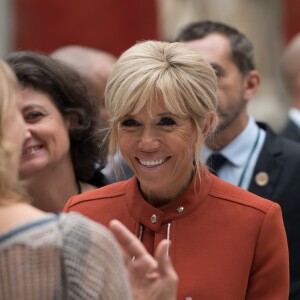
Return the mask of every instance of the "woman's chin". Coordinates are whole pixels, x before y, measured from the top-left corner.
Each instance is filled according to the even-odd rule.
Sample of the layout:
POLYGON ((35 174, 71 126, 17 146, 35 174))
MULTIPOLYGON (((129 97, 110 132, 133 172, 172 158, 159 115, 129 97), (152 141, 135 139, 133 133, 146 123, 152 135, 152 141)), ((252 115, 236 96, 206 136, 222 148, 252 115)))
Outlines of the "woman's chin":
POLYGON ((19 169, 19 173, 20 179, 25 179, 30 177, 39 172, 43 170, 47 167, 47 164, 45 163, 35 163, 31 162, 33 163, 27 163, 23 165, 21 164, 20 168, 19 169))

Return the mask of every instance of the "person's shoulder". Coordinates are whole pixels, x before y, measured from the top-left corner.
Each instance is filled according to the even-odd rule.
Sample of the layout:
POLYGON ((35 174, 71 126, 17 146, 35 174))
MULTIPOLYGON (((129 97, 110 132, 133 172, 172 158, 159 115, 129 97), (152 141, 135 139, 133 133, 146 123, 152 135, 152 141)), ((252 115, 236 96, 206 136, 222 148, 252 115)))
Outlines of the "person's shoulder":
POLYGON ((117 243, 115 238, 110 230, 103 225, 96 222, 84 216, 77 212, 71 212, 69 213, 61 213, 59 217, 59 231, 61 232, 62 246, 64 252, 70 259, 74 259, 71 254, 75 254, 81 257, 85 256, 87 258, 95 257, 100 261, 111 255, 119 255, 117 243))
POLYGON ((289 118, 281 129, 280 128, 279 134, 284 137, 290 138, 291 135, 292 137, 295 133, 300 132, 300 128, 289 118))
POLYGON ((72 233, 76 233, 80 235, 82 232, 93 231, 101 232, 103 235, 110 236, 111 234, 109 230, 107 228, 100 224, 86 217, 80 213, 76 212, 71 212, 69 213, 60 213, 58 217, 58 223, 61 231, 67 236, 72 233))
POLYGON ((97 189, 85 192, 79 195, 77 195, 73 197, 67 202, 66 207, 70 207, 78 204, 83 202, 92 201, 97 201, 103 199, 116 199, 125 194, 128 188, 128 186, 133 179, 129 179, 129 180, 113 183, 97 189))
POLYGON ((281 141, 283 145, 284 149, 287 153, 290 153, 295 155, 299 157, 300 159, 300 144, 299 142, 283 136, 278 136, 278 137, 281 141))
POLYGON ((77 299, 89 299, 100 298, 104 293, 105 285, 103 284, 111 274, 119 274, 124 272, 122 257, 118 244, 111 231, 102 225, 87 218, 76 212, 71 212, 67 214, 61 213, 59 217, 59 227, 61 234, 61 258, 63 262, 64 269, 63 269, 67 283, 67 290, 68 294, 77 295, 77 299))
POLYGON ((230 205, 236 205, 243 206, 246 208, 254 209, 259 212, 266 214, 272 206, 277 206, 280 210, 280 206, 276 203, 270 200, 263 198, 244 189, 231 184, 222 180, 218 178, 215 178, 210 192, 211 196, 218 200, 225 201, 230 205))
POLYGON ((263 123, 260 123, 260 127, 262 127, 266 132, 266 138, 264 148, 263 146, 262 151, 270 147, 271 148, 273 152, 282 152, 283 154, 296 156, 300 159, 300 146, 299 142, 297 142, 286 137, 276 133, 267 125, 263 123))
POLYGON ((108 243, 114 243, 114 238, 111 232, 104 226, 88 218, 77 212, 72 212, 68 213, 61 213, 58 220, 59 228, 61 232, 62 239, 64 242, 64 248, 72 247, 76 244, 77 249, 82 249, 86 247, 93 245, 97 247, 102 247, 103 244, 108 243))

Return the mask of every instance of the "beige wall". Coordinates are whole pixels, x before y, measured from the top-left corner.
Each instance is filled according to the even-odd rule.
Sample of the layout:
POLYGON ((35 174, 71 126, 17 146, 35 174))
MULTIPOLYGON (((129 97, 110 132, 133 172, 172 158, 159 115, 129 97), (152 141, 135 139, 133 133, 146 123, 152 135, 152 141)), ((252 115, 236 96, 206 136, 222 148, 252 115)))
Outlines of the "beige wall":
POLYGON ((14 0, 0 0, 0 57, 1 57, 5 55, 10 51, 13 49, 14 39, 14 23, 13 4, 14 0))
MULTIPOLYGON (((183 26, 192 21, 208 19, 220 21, 224 22, 236 27, 247 35, 254 44, 256 55, 257 66, 262 75, 262 83, 257 95, 251 102, 249 106, 249 110, 257 120, 264 120, 271 124, 276 129, 280 127, 284 121, 287 113, 287 104, 282 100, 285 95, 282 91, 282 87, 278 77, 277 67, 279 62, 282 42, 282 13, 281 4, 282 0, 175 0, 156 0, 158 5, 159 23, 159 27, 161 39, 172 40, 183 26)), ((4 55, 14 48, 14 15, 13 5, 16 0, 0 0, 0 56, 4 55)))
POLYGON ((159 5, 160 33, 162 39, 172 40, 183 26, 192 21, 203 20, 207 19, 224 22, 237 28, 241 31, 245 33, 254 44, 257 67, 262 75, 262 83, 257 95, 251 102, 249 106, 249 111, 258 120, 263 120, 268 122, 274 129, 278 129, 284 121, 287 111, 287 106, 282 99, 282 88, 279 83, 277 71, 281 51, 282 39, 282 17, 281 0, 265 0, 261 1, 257 0, 157 0, 159 5))

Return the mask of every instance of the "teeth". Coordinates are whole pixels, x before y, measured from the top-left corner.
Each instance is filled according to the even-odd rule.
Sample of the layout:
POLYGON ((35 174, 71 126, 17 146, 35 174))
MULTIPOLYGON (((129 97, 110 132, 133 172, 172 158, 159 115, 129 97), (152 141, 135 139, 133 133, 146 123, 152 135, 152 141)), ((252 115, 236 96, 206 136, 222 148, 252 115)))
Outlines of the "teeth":
POLYGON ((24 149, 23 154, 30 154, 35 152, 41 148, 40 146, 35 146, 33 147, 24 149))
POLYGON ((145 166, 154 166, 161 165, 165 160, 166 159, 162 159, 158 160, 150 161, 140 160, 140 163, 145 166))

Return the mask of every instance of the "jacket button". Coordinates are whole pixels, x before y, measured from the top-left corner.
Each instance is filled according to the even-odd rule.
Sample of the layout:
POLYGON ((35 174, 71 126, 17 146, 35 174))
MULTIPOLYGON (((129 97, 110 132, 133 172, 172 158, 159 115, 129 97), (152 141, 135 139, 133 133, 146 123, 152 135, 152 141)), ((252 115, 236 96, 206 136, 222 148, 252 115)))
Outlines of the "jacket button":
POLYGON ((184 211, 184 207, 183 206, 179 206, 177 209, 177 212, 180 213, 184 211))
POLYGON ((154 225, 157 221, 157 218, 156 214, 153 214, 151 217, 151 221, 154 225))

